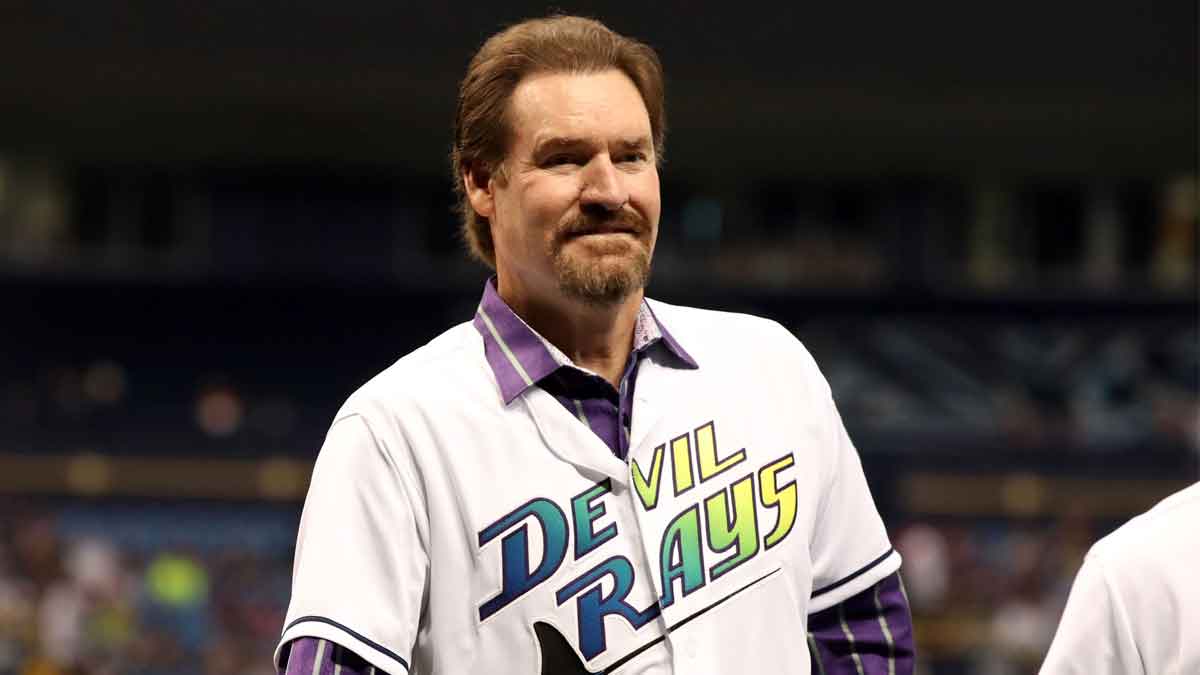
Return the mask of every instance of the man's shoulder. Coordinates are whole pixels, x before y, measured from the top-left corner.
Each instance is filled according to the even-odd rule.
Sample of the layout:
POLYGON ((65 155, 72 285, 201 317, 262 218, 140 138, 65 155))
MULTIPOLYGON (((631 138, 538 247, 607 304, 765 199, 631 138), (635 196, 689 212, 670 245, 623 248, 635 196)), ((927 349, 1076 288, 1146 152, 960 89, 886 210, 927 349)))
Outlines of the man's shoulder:
POLYGON ((728 357, 732 351, 744 358, 760 359, 778 366, 781 361, 795 363, 807 370, 815 369, 816 365, 810 354, 798 338, 786 327, 774 320, 753 314, 718 310, 671 304, 656 300, 647 299, 648 304, 664 328, 704 366, 704 356, 728 357))
POLYGON ((393 408, 437 397, 442 391, 460 391, 473 379, 483 381, 486 372, 479 367, 483 357, 480 335, 469 322, 463 322, 450 328, 424 345, 406 354, 370 379, 349 396, 337 417, 355 413, 362 413, 381 406, 393 408))
POLYGON ((1114 574, 1133 577, 1146 572, 1148 567, 1181 563, 1191 566, 1196 555, 1200 555, 1200 539, 1190 536, 1200 518, 1200 483, 1196 483, 1164 499, 1151 509, 1129 521, 1094 544, 1087 557, 1099 563, 1114 574))
POLYGON ((781 345, 799 345, 798 340, 782 325, 771 319, 751 314, 672 304, 647 298, 647 302, 655 315, 669 332, 682 342, 686 339, 699 343, 736 341, 740 344, 764 342, 781 345))

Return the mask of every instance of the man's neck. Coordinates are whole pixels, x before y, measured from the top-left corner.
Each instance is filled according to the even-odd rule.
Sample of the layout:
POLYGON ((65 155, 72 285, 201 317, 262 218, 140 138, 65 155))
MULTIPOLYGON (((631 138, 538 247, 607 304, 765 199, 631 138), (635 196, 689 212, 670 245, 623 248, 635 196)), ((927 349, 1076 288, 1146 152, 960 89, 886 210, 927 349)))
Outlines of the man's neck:
POLYGON ((599 305, 561 297, 547 300, 513 292, 501 285, 497 290, 506 304, 532 328, 571 359, 574 364, 598 374, 617 388, 632 349, 633 335, 643 296, 640 290, 611 305, 599 305))

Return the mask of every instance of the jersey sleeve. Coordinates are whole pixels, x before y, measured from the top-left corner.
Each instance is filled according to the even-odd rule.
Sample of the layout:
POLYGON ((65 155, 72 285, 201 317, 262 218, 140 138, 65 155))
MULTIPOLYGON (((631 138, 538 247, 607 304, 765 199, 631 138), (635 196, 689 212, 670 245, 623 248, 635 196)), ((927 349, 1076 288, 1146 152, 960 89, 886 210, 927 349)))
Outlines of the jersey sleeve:
POLYGON ((892 547, 866 481, 859 456, 845 428, 827 383, 812 360, 808 357, 818 403, 814 406, 820 413, 827 459, 823 490, 810 544, 813 579, 812 592, 808 610, 810 614, 824 610, 860 593, 900 569, 900 556, 892 547))
POLYGON ((1040 671, 1041 675, 1117 675, 1136 675, 1144 672, 1127 613, 1119 595, 1114 588, 1100 559, 1089 556, 1078 573, 1071 589, 1066 607, 1046 658, 1040 671))
POLYGON ((285 645, 298 638, 309 637, 330 641, 352 651, 380 670, 395 674, 409 672, 412 645, 416 639, 425 591, 428 565, 427 549, 420 534, 423 515, 409 476, 407 448, 382 448, 363 417, 353 414, 336 419, 318 456, 300 521, 293 572, 292 594, 281 640, 275 651, 275 664, 279 666, 285 645))
POLYGON ((861 673, 865 675, 911 675, 914 671, 914 641, 911 617, 899 575, 894 572, 872 587, 828 609, 809 615, 808 634, 810 655, 815 673, 861 673))
POLYGON ((283 675, 311 675, 315 673, 334 673, 338 675, 390 675, 372 666, 352 652, 335 643, 320 638, 302 637, 289 642, 284 649, 285 654, 283 658, 286 662, 286 671, 281 663, 278 671, 283 675))

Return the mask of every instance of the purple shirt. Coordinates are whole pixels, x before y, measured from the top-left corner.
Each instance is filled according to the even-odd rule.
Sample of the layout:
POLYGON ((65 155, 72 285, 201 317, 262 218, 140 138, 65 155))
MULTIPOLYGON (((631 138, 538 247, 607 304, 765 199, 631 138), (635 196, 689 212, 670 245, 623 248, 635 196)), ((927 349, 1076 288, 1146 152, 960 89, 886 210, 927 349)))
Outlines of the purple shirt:
MULTIPOLYGON (((693 369, 700 367, 656 318, 647 303, 643 302, 635 324, 633 347, 617 388, 600 376, 574 365, 569 358, 529 327, 497 294, 494 277, 487 282, 473 323, 483 338, 486 358, 493 372, 502 400, 507 405, 533 385, 543 388, 607 444, 617 457, 627 457, 637 371, 642 360, 657 352, 666 366, 693 369)), ((813 675, 910 675, 915 665, 911 616, 898 572, 862 592, 830 608, 809 616, 807 636, 813 675)), ((355 655, 329 641, 306 637, 297 639, 288 646, 285 675, 385 675, 355 655)))
POLYGON ((643 300, 635 324, 633 347, 617 389, 603 377, 577 366, 555 346, 542 338, 508 307, 498 294, 494 277, 487 282, 473 323, 483 338, 486 357, 493 371, 503 402, 507 405, 530 387, 539 386, 555 397, 568 411, 591 429, 621 459, 627 456, 633 410, 632 405, 638 367, 642 360, 658 348, 666 355, 663 361, 664 365, 690 369, 699 368, 695 361, 657 320, 649 306, 643 300))

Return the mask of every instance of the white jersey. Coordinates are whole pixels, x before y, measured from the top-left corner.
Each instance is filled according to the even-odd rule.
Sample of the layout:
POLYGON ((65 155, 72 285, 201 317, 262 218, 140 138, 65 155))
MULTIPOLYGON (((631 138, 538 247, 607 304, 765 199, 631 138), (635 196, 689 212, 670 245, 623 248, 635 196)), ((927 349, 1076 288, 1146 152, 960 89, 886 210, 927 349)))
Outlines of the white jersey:
POLYGON ((807 616, 856 595, 899 569, 900 557, 891 547, 825 380, 804 347, 783 327, 762 318, 650 303, 655 314, 698 361, 699 369, 669 368, 648 356, 637 374, 628 462, 618 459, 604 442, 548 393, 534 386, 504 406, 477 330, 465 322, 403 358, 354 393, 336 416, 315 466, 297 541, 292 596, 279 649, 298 637, 318 637, 344 646, 387 673, 539 673, 546 636, 558 633, 588 671, 651 674, 808 673, 807 616))
POLYGON ((1068 603, 1041 672, 1047 675, 1072 674, 1102 675, 1111 674, 1180 675, 1200 673, 1200 565, 1200 484, 1196 484, 1162 501, 1150 511, 1135 518, 1092 546, 1073 584, 1068 603))

